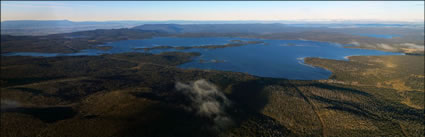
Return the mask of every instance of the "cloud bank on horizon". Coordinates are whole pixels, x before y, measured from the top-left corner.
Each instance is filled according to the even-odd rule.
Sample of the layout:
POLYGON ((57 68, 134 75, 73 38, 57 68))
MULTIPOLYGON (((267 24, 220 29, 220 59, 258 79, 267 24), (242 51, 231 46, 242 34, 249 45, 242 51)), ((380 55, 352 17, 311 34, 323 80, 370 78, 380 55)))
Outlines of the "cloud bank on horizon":
POLYGON ((341 20, 363 20, 386 21, 424 21, 424 1, 332 1, 334 2, 322 1, 311 2, 305 1, 269 1, 265 2, 251 1, 236 1, 232 2, 218 1, 151 1, 150 2, 144 1, 121 2, 113 1, 60 1, 56 2, 52 1, 47 2, 27 1, 1 1, 1 20, 58 20, 87 21, 135 20, 303 20, 318 21, 341 20))

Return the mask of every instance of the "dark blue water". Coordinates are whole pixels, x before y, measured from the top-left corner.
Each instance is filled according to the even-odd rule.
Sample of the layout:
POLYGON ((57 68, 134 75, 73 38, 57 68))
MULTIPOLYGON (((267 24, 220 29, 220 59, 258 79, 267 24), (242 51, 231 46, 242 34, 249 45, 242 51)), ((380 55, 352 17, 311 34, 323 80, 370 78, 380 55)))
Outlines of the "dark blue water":
POLYGON ((281 78, 304 80, 310 80, 327 79, 332 73, 324 69, 307 65, 303 63, 303 58, 308 57, 317 57, 331 59, 346 60, 345 56, 362 55, 401 55, 401 53, 384 52, 382 51, 361 49, 345 48, 341 45, 332 43, 296 40, 270 40, 258 39, 236 38, 170 38, 157 38, 142 40, 130 40, 113 42, 100 46, 112 46, 113 48, 107 51, 97 50, 83 50, 78 53, 65 54, 47 53, 11 53, 7 55, 38 56, 43 56, 47 57, 56 56, 98 55, 103 54, 110 54, 128 52, 146 52, 143 50, 134 50, 134 48, 152 47, 159 46, 194 46, 224 44, 231 43, 231 40, 256 41, 262 41, 266 44, 253 44, 244 46, 213 49, 190 49, 186 50, 164 49, 151 50, 150 53, 157 53, 169 51, 194 52, 200 52, 201 56, 196 58, 194 61, 180 65, 181 68, 193 68, 219 70, 227 71, 242 72, 258 76, 266 77, 281 78))
POLYGON ((396 35, 382 34, 373 34, 359 33, 354 33, 353 35, 363 36, 370 37, 378 38, 391 39, 395 37, 400 37, 400 35, 396 35))

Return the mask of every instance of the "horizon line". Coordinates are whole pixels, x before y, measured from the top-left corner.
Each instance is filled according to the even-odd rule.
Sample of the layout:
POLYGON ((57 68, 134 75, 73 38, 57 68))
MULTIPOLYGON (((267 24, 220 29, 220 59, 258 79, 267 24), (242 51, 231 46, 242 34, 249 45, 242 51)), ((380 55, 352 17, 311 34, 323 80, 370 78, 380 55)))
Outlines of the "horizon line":
POLYGON ((20 20, 3 20, 0 22, 11 21, 60 21, 81 22, 113 22, 126 21, 155 22, 179 21, 183 21, 204 22, 214 21, 221 22, 235 22, 239 21, 243 22, 245 21, 274 22, 281 22, 285 21, 292 22, 351 22, 379 22, 399 22, 414 23, 412 22, 419 23, 425 23, 425 20, 418 19, 416 20, 408 20, 410 21, 402 20, 389 20, 369 19, 355 19, 351 20, 345 19, 306 19, 286 20, 254 20, 256 19, 250 20, 183 20, 185 19, 179 20, 180 19, 172 20, 80 20, 60 19, 24 19, 20 20))

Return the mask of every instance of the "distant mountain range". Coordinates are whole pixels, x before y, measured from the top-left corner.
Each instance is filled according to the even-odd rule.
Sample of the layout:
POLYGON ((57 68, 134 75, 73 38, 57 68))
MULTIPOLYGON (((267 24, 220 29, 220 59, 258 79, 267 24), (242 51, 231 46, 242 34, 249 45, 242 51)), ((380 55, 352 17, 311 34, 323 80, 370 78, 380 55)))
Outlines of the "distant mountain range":
POLYGON ((1 33, 2 35, 6 34, 11 35, 44 35, 62 33, 67 33, 71 32, 91 30, 102 29, 109 29, 128 28, 143 24, 139 22, 133 21, 121 21, 99 22, 88 21, 86 22, 76 22, 65 20, 40 20, 42 21, 34 20, 20 20, 18 21, 5 21, 1 22, 1 33))
POLYGON ((79 22, 75 22, 67 20, 18 20, 16 21, 5 21, 1 22, 1 26, 2 28, 11 29, 30 28, 39 27, 39 28, 43 28, 48 27, 46 28, 57 27, 67 27, 86 26, 94 26, 96 25, 101 26, 108 25, 106 26, 119 25, 137 25, 144 24, 139 22, 131 21, 118 21, 98 22, 91 21, 79 22))
MULTIPOLYGON (((283 24, 278 24, 274 23, 276 24, 147 24, 135 27, 132 29, 149 30, 153 30, 165 32, 170 33, 259 33, 257 32, 266 33, 272 33, 290 31, 296 31, 287 25, 283 24)), ((299 31, 301 28, 296 29, 299 31)))
POLYGON ((77 22, 66 20, 17 20, 15 21, 5 21, 1 22, 1 34, 16 35, 43 35, 72 32, 89 30, 102 29, 132 28, 144 30, 151 30, 162 31, 170 33, 193 32, 241 32, 248 33, 261 31, 267 33, 293 31, 290 27, 297 27, 297 31, 301 28, 346 28, 369 27, 398 27, 421 28, 425 27, 423 22, 389 22, 367 21, 187 21, 183 20, 161 21, 102 21, 104 22, 90 21, 77 22))

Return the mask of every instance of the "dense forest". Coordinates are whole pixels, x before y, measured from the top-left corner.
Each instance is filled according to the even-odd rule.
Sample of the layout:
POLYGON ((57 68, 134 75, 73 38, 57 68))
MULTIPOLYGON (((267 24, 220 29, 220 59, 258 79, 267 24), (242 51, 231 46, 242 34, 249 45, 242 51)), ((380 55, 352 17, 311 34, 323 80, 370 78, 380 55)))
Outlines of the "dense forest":
MULTIPOLYGON (((424 100, 424 73, 423 28, 394 28, 388 29, 384 27, 336 28, 320 27, 306 28, 275 24, 210 24, 198 25, 150 24, 124 29, 102 29, 34 36, 23 36, 1 35, 1 135, 10 137, 39 136, 47 137, 68 136, 88 137, 107 136, 189 137, 210 136, 231 137, 332 136, 423 136, 425 127, 424 100), (399 56, 352 56, 345 60, 336 60, 317 58, 305 58, 304 63, 331 71, 332 75, 327 80, 292 80, 260 77, 238 72, 180 68, 179 65, 189 62, 202 55, 198 53, 180 52, 165 52, 156 54, 145 52, 110 54, 95 56, 68 56, 46 57, 8 56, 4 54, 16 52, 75 53, 86 49, 95 49, 108 50, 113 47, 99 46, 109 42, 138 39, 148 39, 154 37, 228 37, 265 39, 322 41, 341 44, 346 48, 362 48, 407 53, 399 56), (396 38, 387 39, 353 35, 349 33, 359 33, 396 34, 396 38)), ((235 47, 263 43, 262 41, 234 41, 227 44, 188 47, 163 45, 149 48, 136 48, 135 50, 173 49, 177 51, 196 48, 211 49, 235 47)))
MULTIPOLYGON (((129 53, 95 56, 55 57, 51 58, 33 57, 15 57, 1 56, 1 97, 2 101, 1 126, 2 136, 191 136, 384 136, 420 136, 424 134, 424 117, 423 108, 413 107, 423 105, 424 92, 419 90, 421 85, 409 86, 412 90, 400 91, 396 88, 385 86, 362 86, 360 81, 355 85, 344 73, 340 73, 331 66, 325 67, 327 61, 307 59, 307 63, 321 62, 322 66, 335 72, 330 81, 303 81, 255 77, 244 73, 192 69, 181 69, 175 66, 189 61, 193 58, 200 55, 196 53, 187 53, 172 52, 159 54, 137 53, 129 53), (195 98, 205 98, 206 102, 200 101, 195 98), (406 104, 406 97, 411 101, 406 104)), ((417 65, 417 71, 388 71, 396 80, 400 76, 423 76, 423 65, 417 65)), ((352 69, 370 69, 355 63, 363 58, 352 57, 350 62, 340 61, 347 64, 354 64, 352 69)), ((409 56, 391 56, 374 58, 395 60, 400 58, 410 60, 418 58, 409 56)), ((364 75, 362 80, 375 81, 374 75, 364 75)), ((416 81, 410 77, 400 77, 407 83, 416 81)), ((392 66, 402 66, 405 61, 395 61, 392 66)))

